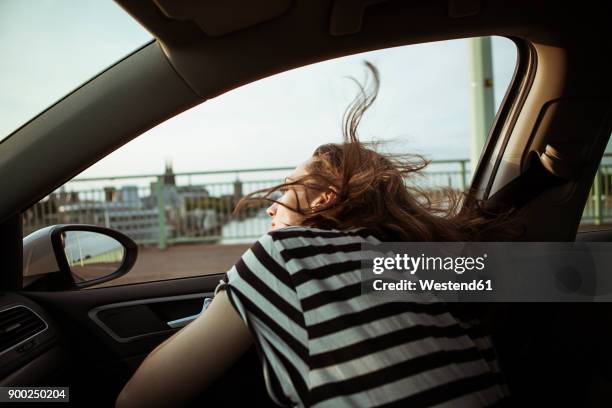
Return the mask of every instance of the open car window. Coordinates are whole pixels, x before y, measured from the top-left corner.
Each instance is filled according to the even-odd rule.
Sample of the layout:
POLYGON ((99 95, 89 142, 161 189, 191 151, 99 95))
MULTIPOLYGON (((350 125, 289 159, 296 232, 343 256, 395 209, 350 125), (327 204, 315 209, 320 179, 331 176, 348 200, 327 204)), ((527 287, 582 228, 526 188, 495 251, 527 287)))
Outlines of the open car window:
MULTIPOLYGON (((130 236, 140 247, 137 263, 127 275, 101 285, 118 285, 226 272, 250 245, 271 227, 265 204, 234 214, 233 209, 240 198, 255 190, 276 185, 321 144, 342 141, 342 114, 359 90, 350 77, 363 83, 366 78, 364 59, 375 65, 380 73, 381 86, 377 100, 364 116, 359 131, 361 141, 381 141, 381 151, 422 155, 433 162, 427 167, 425 177, 411 180, 435 194, 436 189, 448 187, 461 191, 469 187, 472 170, 481 151, 473 152, 471 134, 474 128, 470 39, 456 40, 391 48, 330 60, 282 73, 241 87, 197 106, 157 126, 98 162, 24 212, 24 235, 48 225, 64 223, 84 223, 109 227, 130 236)), ((515 43, 506 38, 494 37, 490 40, 492 55, 492 73, 483 84, 490 93, 491 111, 489 126, 511 81, 517 59, 515 43)))

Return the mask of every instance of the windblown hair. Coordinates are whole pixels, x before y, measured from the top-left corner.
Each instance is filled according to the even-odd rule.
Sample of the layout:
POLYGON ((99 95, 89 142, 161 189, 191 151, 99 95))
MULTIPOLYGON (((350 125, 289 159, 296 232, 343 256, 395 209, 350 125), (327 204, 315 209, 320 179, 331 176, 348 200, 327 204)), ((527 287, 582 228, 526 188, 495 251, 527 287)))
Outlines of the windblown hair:
POLYGON ((380 83, 378 69, 369 62, 364 62, 374 78, 370 90, 351 77, 360 90, 343 115, 343 142, 326 144, 318 147, 313 154, 313 160, 307 170, 307 175, 293 181, 284 183, 248 194, 239 201, 234 211, 236 213, 249 203, 262 201, 275 202, 302 215, 301 225, 319 228, 344 230, 365 227, 389 241, 498 241, 511 240, 521 233, 513 208, 489 208, 480 200, 476 199, 472 191, 461 192, 448 188, 434 190, 417 187, 412 179, 423 175, 423 170, 430 162, 419 155, 381 153, 377 150, 380 142, 364 143, 359 141, 357 129, 364 114, 377 98, 380 83), (307 196, 331 190, 335 197, 328 204, 313 208, 299 208, 292 208, 270 197, 274 192, 298 185, 304 186, 307 196))

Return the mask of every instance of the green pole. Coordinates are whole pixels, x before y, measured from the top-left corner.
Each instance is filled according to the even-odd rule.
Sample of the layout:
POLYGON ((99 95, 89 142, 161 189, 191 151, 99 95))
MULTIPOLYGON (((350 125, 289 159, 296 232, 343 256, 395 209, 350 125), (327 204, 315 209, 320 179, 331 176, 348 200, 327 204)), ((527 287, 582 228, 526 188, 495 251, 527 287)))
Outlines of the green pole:
POLYGON ((598 167, 593 184, 594 206, 595 225, 601 225, 603 220, 602 208, 601 204, 601 174, 598 167))
POLYGON ((162 250, 166 249, 166 218, 165 214, 164 191, 164 180, 163 176, 159 176, 156 185, 156 191, 158 214, 158 227, 159 231, 158 238, 158 247, 162 250))
POLYGON ((470 158, 472 173, 473 175, 495 116, 492 59, 491 37, 478 37, 469 39, 471 63, 471 131, 470 158))

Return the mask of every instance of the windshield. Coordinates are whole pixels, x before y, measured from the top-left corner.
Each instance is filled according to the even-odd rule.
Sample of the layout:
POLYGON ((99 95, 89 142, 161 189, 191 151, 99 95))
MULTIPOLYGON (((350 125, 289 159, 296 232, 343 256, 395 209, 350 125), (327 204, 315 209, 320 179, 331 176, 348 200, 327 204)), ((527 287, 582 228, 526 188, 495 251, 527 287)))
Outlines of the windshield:
POLYGON ((1 0, 0 5, 0 84, 0 142, 25 123, 70 92, 115 62, 151 40, 152 36, 113 1, 87 0, 49 0, 43 1, 1 0))

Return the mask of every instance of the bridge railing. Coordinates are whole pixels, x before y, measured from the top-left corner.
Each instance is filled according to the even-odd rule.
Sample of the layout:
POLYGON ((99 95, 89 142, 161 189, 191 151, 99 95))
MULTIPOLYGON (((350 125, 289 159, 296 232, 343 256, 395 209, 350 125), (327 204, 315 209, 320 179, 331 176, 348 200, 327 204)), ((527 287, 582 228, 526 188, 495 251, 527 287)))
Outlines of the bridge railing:
MULTIPOLYGON (((78 178, 70 181, 24 212, 23 222, 24 236, 47 225, 63 223, 83 223, 104 226, 118 230, 133 238, 139 245, 156 245, 162 248, 172 244, 194 242, 219 242, 223 243, 248 242, 269 230, 270 220, 266 213, 267 204, 246 209, 234 216, 233 210, 240 198, 253 191, 278 185, 293 168, 289 167, 267 168, 157 174, 95 178, 78 178)), ((465 190, 470 181, 469 160, 432 161, 422 176, 409 180, 425 189, 433 191, 440 187, 450 187, 459 191, 465 190)), ((601 223, 612 221, 612 163, 600 166, 588 203, 585 208, 583 220, 587 223, 601 223)))

